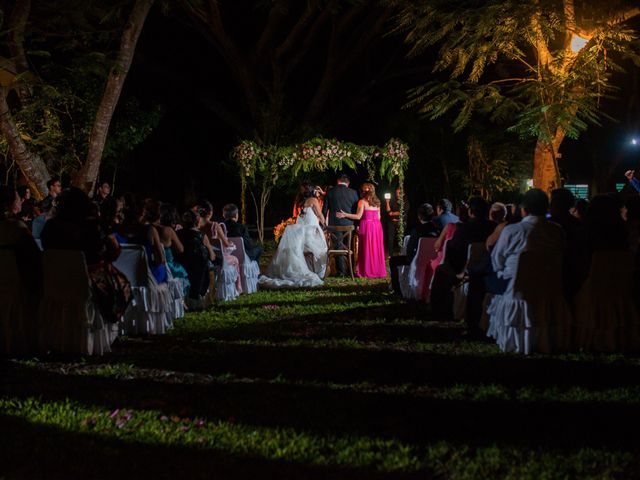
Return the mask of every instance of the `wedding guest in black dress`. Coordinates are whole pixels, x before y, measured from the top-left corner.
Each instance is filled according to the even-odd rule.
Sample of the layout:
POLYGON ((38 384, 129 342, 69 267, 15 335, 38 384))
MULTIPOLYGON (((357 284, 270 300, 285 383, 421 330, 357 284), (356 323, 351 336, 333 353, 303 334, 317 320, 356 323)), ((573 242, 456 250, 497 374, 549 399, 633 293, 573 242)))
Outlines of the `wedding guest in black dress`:
MULTIPOLYGON (((216 258, 208 238, 198 229, 198 215, 194 212, 188 209, 182 216, 182 228, 176 233, 183 246, 183 252, 178 254, 176 257, 179 263, 186 269, 190 283, 189 298, 193 301, 200 302, 206 295, 210 287, 209 264, 216 258)), ((190 305, 197 305, 197 303, 193 303, 190 305)))

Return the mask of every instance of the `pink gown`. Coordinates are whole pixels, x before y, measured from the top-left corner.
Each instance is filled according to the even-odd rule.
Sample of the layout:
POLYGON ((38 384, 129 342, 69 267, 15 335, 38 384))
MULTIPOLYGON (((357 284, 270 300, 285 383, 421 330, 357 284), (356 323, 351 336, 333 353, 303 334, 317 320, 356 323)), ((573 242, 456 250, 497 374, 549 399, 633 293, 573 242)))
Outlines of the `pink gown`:
POLYGON ((379 209, 371 210, 365 209, 360 220, 359 229, 359 245, 358 262, 356 268, 356 273, 358 277, 375 278, 386 278, 387 274, 385 260, 385 256, 382 226, 379 217, 379 209))

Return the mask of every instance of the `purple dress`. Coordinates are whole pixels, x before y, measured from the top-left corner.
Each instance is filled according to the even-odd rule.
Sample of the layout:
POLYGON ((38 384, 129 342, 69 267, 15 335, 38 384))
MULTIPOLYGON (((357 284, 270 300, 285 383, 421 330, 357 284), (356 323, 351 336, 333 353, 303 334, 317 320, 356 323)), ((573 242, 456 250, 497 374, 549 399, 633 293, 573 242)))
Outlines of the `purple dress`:
POLYGON ((365 209, 360 220, 359 229, 359 246, 358 261, 356 269, 356 273, 359 277, 376 278, 386 278, 387 272, 385 262, 385 256, 383 234, 382 226, 379 217, 379 210, 369 210, 365 209))

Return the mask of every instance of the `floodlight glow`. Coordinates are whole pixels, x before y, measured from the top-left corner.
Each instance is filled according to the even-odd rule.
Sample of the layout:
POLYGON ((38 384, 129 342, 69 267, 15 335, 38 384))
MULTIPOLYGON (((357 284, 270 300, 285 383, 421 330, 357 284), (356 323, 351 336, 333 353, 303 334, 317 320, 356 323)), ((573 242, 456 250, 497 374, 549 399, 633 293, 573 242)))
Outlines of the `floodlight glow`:
POLYGON ((638 140, 637 138, 633 138, 631 139, 631 143, 633 146, 637 146, 638 144, 638 140))
POLYGON ((589 40, 585 38, 575 34, 573 34, 571 40, 571 50, 576 54, 582 50, 587 44, 589 40))

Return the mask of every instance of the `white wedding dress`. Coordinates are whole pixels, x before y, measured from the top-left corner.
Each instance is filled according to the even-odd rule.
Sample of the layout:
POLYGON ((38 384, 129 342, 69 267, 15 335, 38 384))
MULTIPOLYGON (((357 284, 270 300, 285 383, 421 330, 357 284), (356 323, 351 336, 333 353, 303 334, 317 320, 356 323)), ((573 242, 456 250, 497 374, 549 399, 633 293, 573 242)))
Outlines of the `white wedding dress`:
POLYGON ((327 263, 327 245, 324 233, 319 224, 318 218, 311 207, 305 207, 299 215, 296 223, 287 226, 281 238, 275 255, 267 271, 267 275, 260 276, 259 283, 264 286, 273 288, 286 287, 313 287, 322 285, 327 263), (305 257, 305 253, 312 254, 305 257))

